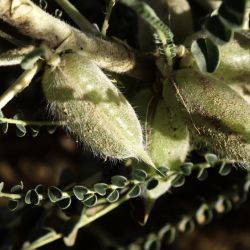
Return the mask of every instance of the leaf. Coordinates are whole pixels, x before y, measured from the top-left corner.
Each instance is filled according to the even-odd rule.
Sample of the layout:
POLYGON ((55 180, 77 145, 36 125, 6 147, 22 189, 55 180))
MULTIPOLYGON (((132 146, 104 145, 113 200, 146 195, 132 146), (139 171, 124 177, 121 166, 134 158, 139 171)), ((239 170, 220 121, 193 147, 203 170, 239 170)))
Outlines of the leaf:
POLYGON ((169 168, 162 166, 160 166, 157 168, 160 173, 162 173, 161 176, 165 177, 167 174, 169 170, 169 168))
POLYGON ((4 182, 0 182, 0 193, 1 193, 4 187, 4 182))
POLYGON ((37 190, 31 189, 33 190, 28 190, 25 196, 25 199, 24 200, 26 204, 30 204, 39 205, 40 202, 39 195, 36 191, 37 190))
POLYGON ((146 171, 142 169, 133 169, 132 172, 132 178, 141 182, 145 181, 145 180, 147 177, 148 176, 146 171))
POLYGON ((135 198, 139 196, 140 196, 140 195, 142 191, 141 185, 139 184, 137 184, 133 186, 128 193, 128 196, 131 198, 135 198))
POLYGON ((62 210, 67 209, 71 204, 71 197, 68 197, 64 198, 60 200, 56 203, 62 210))
MULTIPOLYGON (((24 137, 26 135, 27 131, 25 126, 21 124, 16 124, 16 133, 18 137, 24 137)), ((17 120, 23 120, 24 118, 22 113, 17 113, 19 114, 16 114, 13 118, 17 120)))
POLYGON ((216 201, 214 205, 214 209, 215 209, 217 213, 221 214, 222 213, 229 212, 232 208, 232 204, 230 200, 223 196, 219 196, 217 201, 216 201))
POLYGON ((212 220, 213 216, 213 212, 211 208, 206 204, 202 204, 198 210, 197 210, 195 214, 196 222, 197 220, 198 224, 203 224, 201 225, 207 224, 212 220))
POLYGON ((219 49, 216 44, 215 44, 208 38, 201 38, 192 42, 191 49, 191 51, 201 72, 206 73, 210 73, 214 72, 217 68, 219 64, 219 49))
POLYGON ((148 238, 144 244, 143 249, 146 250, 160 250, 161 246, 161 242, 160 241, 155 235, 151 234, 148 238))
POLYGON ((208 34, 211 39, 216 43, 220 45, 224 44, 228 42, 232 39, 233 35, 233 31, 224 24, 220 19, 218 15, 213 15, 215 16, 210 17, 206 23, 205 26, 208 34))
POLYGON ((230 174, 231 170, 232 170, 232 166, 231 165, 226 163, 227 162, 222 162, 222 163, 219 169, 218 173, 223 176, 225 176, 229 174, 230 174))
POLYGON ((193 167, 193 163, 189 162, 187 162, 185 163, 180 166, 180 170, 185 176, 189 176, 192 172, 193 167))
MULTIPOLYGON (((0 121, 0 128, 1 130, 4 134, 7 133, 8 129, 8 123, 1 123, 0 121)), ((4 115, 1 109, 0 111, 0 118, 4 118, 4 115)))
POLYGON ((208 162, 210 166, 214 166, 214 165, 218 160, 218 159, 217 155, 210 153, 206 153, 205 156, 206 161, 208 162))
POLYGON ((15 211, 19 206, 19 201, 17 200, 10 200, 8 203, 8 207, 10 211, 15 211))
POLYGON ((94 185, 94 188, 95 192, 102 196, 106 195, 107 189, 108 189, 108 185, 105 183, 98 183, 94 185))
POLYGON ((116 189, 114 190, 107 196, 106 200, 111 203, 117 202, 116 201, 119 199, 120 195, 119 193, 116 189))
POLYGON ((244 185, 244 191, 248 193, 250 190, 250 180, 247 180, 244 185))
POLYGON ((167 224, 162 228, 161 229, 158 234, 162 242, 166 242, 164 243, 169 244, 173 243, 176 237, 176 231, 175 226, 174 228, 171 224, 167 224))
POLYGON ((185 181, 185 176, 180 174, 178 175, 172 180, 171 185, 174 187, 182 187, 180 186, 184 185, 185 181))
POLYGON ((87 188, 84 186, 74 186, 73 188, 73 192, 75 196, 78 200, 83 200, 85 196, 88 192, 88 188, 87 188))
POLYGON ((203 181, 208 177, 208 173, 207 169, 203 168, 202 168, 198 171, 197 175, 197 179, 200 181, 203 181))
POLYGON ((36 137, 39 133, 40 129, 40 126, 31 126, 30 129, 31 127, 32 137, 36 137))
POLYGON ((10 191, 12 192, 10 193, 21 194, 24 188, 23 182, 21 180, 20 184, 13 186, 10 191))
POLYGON ((83 201, 82 202, 85 206, 89 207, 93 207, 97 202, 97 196, 94 194, 86 194, 83 201))
POLYGON ((51 202, 54 203, 60 200, 61 198, 62 200, 63 195, 62 191, 58 188, 54 186, 52 186, 48 188, 48 196, 51 202))
POLYGON ((51 134, 55 133, 55 132, 57 129, 57 127, 55 126, 47 126, 47 130, 49 134, 51 134))
POLYGON ((194 230, 195 226, 195 224, 193 220, 191 219, 193 218, 187 217, 183 217, 181 221, 178 224, 178 228, 180 232, 192 232, 194 230))
POLYGON ((159 183, 159 181, 158 180, 154 178, 150 178, 147 182, 146 186, 147 190, 151 190, 157 187, 159 183))
POLYGON ((111 183, 116 186, 120 188, 123 188, 127 185, 128 181, 126 177, 119 175, 115 175, 117 176, 113 176, 111 179, 111 183))
POLYGON ((39 194, 44 194, 46 191, 45 185, 44 187, 42 184, 38 184, 35 188, 35 191, 39 194))

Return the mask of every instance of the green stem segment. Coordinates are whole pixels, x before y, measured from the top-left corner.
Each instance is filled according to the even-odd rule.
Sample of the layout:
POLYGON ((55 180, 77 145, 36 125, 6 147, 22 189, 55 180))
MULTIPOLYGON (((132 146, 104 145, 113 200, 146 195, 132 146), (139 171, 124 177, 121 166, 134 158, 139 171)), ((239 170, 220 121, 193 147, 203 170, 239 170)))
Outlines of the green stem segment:
MULTIPOLYGON (((123 203, 127 201, 127 200, 131 198, 127 195, 125 195, 119 200, 115 203, 107 205, 107 206, 96 213, 92 216, 88 216, 86 215, 81 217, 81 221, 79 221, 79 225, 78 228, 81 228, 89 224, 94 221, 113 210, 118 207, 123 203)), ((25 244, 22 249, 23 250, 33 250, 43 246, 54 241, 63 237, 64 236, 60 233, 55 232, 51 232, 44 236, 43 237, 41 241, 41 238, 28 245, 25 244)))
POLYGON ((130 7, 150 25, 156 32, 162 44, 163 51, 166 58, 167 62, 170 67, 173 65, 173 59, 176 55, 174 42, 173 39, 173 34, 169 27, 159 19, 159 18, 153 9, 147 4, 146 3, 139 0, 121 0, 123 3, 130 7))
POLYGON ((64 125, 64 122, 60 121, 36 121, 20 120, 9 118, 0 117, 0 124, 2 123, 6 123, 10 124, 26 126, 60 126, 64 125))
POLYGON ((103 36, 106 36, 107 30, 109 26, 109 21, 112 9, 116 3, 116 0, 109 0, 109 4, 108 5, 107 10, 103 24, 101 32, 103 36))
POLYGON ((90 33, 97 35, 99 34, 99 31, 95 28, 93 24, 92 24, 78 11, 76 7, 67 0, 55 0, 60 6, 70 17, 78 26, 81 30, 85 32, 90 33))

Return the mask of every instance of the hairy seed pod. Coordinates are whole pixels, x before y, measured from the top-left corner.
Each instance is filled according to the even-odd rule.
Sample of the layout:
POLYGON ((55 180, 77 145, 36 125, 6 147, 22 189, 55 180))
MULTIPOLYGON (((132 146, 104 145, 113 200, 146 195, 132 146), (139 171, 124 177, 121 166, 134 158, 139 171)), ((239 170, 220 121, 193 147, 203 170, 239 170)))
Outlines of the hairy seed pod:
POLYGON ((149 132, 148 146, 147 147, 149 154, 156 166, 165 166, 172 170, 176 170, 183 163, 185 159, 189 149, 189 145, 188 132, 185 123, 180 118, 178 112, 177 114, 171 109, 171 105, 165 103, 164 100, 159 100, 156 107, 151 123, 151 129, 149 132))
POLYGON ((90 148, 94 154, 115 159, 124 159, 134 157, 144 161, 149 165, 154 166, 150 158, 144 150, 141 126, 133 109, 126 99, 101 70, 91 61, 75 53, 63 54, 57 66, 47 66, 42 79, 42 83, 45 96, 50 104, 52 112, 56 114, 58 118, 66 123, 66 127, 90 148))
POLYGON ((198 149, 205 148, 212 152, 213 152, 226 159, 239 162, 250 162, 250 144, 244 138, 244 137, 227 129, 223 127, 221 127, 217 124, 200 115, 193 115, 192 118, 195 124, 195 128, 189 119, 189 124, 190 132, 192 136, 192 140, 195 145, 198 149), (199 133, 196 133, 198 129, 199 133))
MULTIPOLYGON (((163 100, 161 96, 157 96, 148 89, 143 90, 136 95, 134 102, 138 105, 139 103, 139 112, 140 118, 145 122, 145 140, 147 151, 156 167, 166 167, 171 171, 178 170, 183 163, 189 151, 189 134, 184 120, 176 106, 177 101, 169 97, 171 94, 166 86, 164 96, 165 100, 163 100)), ((150 199, 156 199, 165 193, 171 187, 171 183, 168 178, 167 180, 159 180, 159 184, 154 189, 147 191, 147 194, 150 199)))
MULTIPOLYGON (((228 84, 235 84, 239 83, 244 84, 242 83, 250 84, 250 39, 243 33, 236 33, 234 39, 230 42, 224 45, 219 47, 220 53, 220 63, 218 68, 215 72, 215 76, 224 81, 228 84)), ((248 34, 250 34, 248 30, 248 34)))
POLYGON ((184 161, 187 155, 189 148, 189 140, 188 131, 184 119, 180 116, 180 112, 175 109, 176 105, 172 103, 173 99, 168 98, 169 92, 165 94, 165 100, 163 100, 161 96, 153 94, 149 89, 146 89, 137 94, 135 100, 137 99, 136 104, 140 104, 138 109, 141 120, 145 123, 145 142, 147 151, 149 154, 156 167, 164 166, 169 168, 171 170, 176 170, 184 161))
MULTIPOLYGON (((185 106, 189 114, 186 118, 194 124, 189 126, 195 128, 198 138, 200 133, 204 134, 208 144, 213 145, 213 141, 217 141, 217 147, 215 144, 215 150, 222 148, 223 153, 229 158, 233 158, 237 155, 241 155, 241 147, 248 147, 248 143, 250 142, 250 105, 234 91, 228 86, 221 81, 210 76, 203 75, 199 72, 192 69, 184 69, 176 72, 174 78, 181 97, 181 101, 185 106)), ((250 153, 246 152, 242 155, 241 159, 249 159, 250 153)))
POLYGON ((234 84, 229 86, 236 92, 249 104, 250 104, 250 84, 234 84))

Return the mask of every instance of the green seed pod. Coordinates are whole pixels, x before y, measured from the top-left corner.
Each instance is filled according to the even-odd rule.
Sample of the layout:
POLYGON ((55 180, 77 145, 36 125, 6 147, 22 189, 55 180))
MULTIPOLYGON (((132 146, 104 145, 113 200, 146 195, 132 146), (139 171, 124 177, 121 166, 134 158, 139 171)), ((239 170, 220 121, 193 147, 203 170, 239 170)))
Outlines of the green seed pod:
POLYGON ((229 86, 236 92, 249 104, 250 104, 250 84, 234 84, 229 86))
POLYGON ((250 143, 246 142, 246 140, 240 135, 236 133, 235 134, 231 131, 223 127, 220 127, 219 124, 214 123, 213 121, 207 120, 207 118, 199 115, 192 115, 193 122, 195 123, 195 127, 189 120, 190 131, 192 135, 193 142, 198 149, 204 147, 212 152, 214 152, 224 158, 230 160, 240 162, 250 162, 250 143), (198 129, 199 133, 196 133, 198 129))
POLYGON ((99 67, 89 60, 75 53, 69 53, 63 55, 57 66, 47 66, 42 79, 43 91, 51 107, 52 112, 62 121, 66 122, 66 127, 90 148, 94 154, 115 159, 124 159, 134 157, 139 159, 154 167, 149 156, 144 150, 141 126, 133 109, 125 98, 100 69, 99 67))
POLYGON ((156 167, 164 166, 169 168, 171 170, 176 170, 184 161, 189 149, 189 140, 188 131, 184 121, 180 114, 179 110, 177 111, 175 105, 177 101, 173 105, 172 99, 168 98, 169 93, 164 94, 167 100, 163 100, 161 96, 157 96, 148 89, 145 89, 138 93, 134 100, 136 107, 138 104, 138 112, 140 119, 145 123, 145 142, 147 151, 156 167))
MULTIPOLYGON (((171 171, 178 170, 184 161, 189 151, 189 134, 185 122, 176 106, 177 101, 172 102, 175 98, 169 98, 170 91, 169 93, 166 86, 164 89, 165 95, 164 94, 165 100, 160 96, 155 95, 148 89, 143 90, 136 95, 134 102, 139 106, 138 110, 139 116, 145 124, 145 140, 147 151, 156 167, 166 167, 171 171)), ((158 185, 154 188, 146 192, 149 199, 156 199, 165 193, 171 186, 171 181, 168 177, 165 181, 164 177, 163 179, 159 179, 158 185)))
POLYGON ((165 129, 165 140, 168 140, 168 146, 169 166, 171 170, 177 170, 184 161, 190 149, 189 140, 189 135, 185 120, 183 114, 180 110, 179 104, 175 96, 175 90, 168 80, 164 81, 163 91, 164 107, 165 111, 163 111, 163 105, 158 107, 158 111, 156 114, 156 121, 162 117, 163 121, 162 122, 161 127, 165 129), (163 120, 162 114, 166 117, 163 120))
POLYGON ((201 136, 202 140, 209 145, 214 146, 214 151, 217 150, 231 159, 240 160, 250 160, 250 151, 244 150, 244 148, 249 148, 250 136, 250 105, 234 91, 228 86, 221 81, 210 76, 203 75, 199 72, 192 69, 184 69, 176 72, 174 78, 182 100, 181 101, 185 106, 189 114, 186 119, 190 121, 190 128, 196 130, 196 135, 197 137, 201 136))
MULTIPOLYGON (((148 141, 147 150, 157 168, 158 166, 168 167, 170 171, 177 171, 184 161, 189 151, 189 134, 185 123, 179 113, 175 113, 172 103, 166 102, 164 100, 160 99, 157 104, 150 124, 151 128, 148 132, 148 141)), ((171 186, 171 181, 168 177, 166 180, 159 180, 159 183, 156 188, 148 191, 148 196, 152 199, 156 199, 168 191, 171 186)))
MULTIPOLYGON (((250 39, 243 33, 236 33, 234 39, 230 42, 224 45, 219 47, 220 53, 220 63, 218 68, 215 72, 215 76, 224 81, 228 83, 226 84, 246 83, 250 84, 250 39)), ((248 34, 250 33, 248 30, 248 34)))

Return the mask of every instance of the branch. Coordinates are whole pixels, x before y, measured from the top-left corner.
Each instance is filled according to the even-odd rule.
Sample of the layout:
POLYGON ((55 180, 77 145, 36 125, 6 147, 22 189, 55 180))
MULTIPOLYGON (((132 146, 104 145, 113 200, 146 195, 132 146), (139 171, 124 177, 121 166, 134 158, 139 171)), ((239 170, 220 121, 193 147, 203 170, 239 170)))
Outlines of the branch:
POLYGON ((106 36, 107 30, 109 26, 109 21, 111 14, 112 9, 116 3, 116 0, 109 0, 109 2, 105 16, 105 17, 102 28, 101 32, 103 36, 106 36))
POLYGON ((118 73, 126 73, 140 79, 150 81, 153 77, 151 64, 145 67, 145 63, 141 64, 134 52, 129 46, 121 42, 104 40, 103 38, 97 37, 90 34, 84 33, 74 28, 62 21, 52 16, 44 11, 29 0, 0 0, 0 18, 17 28, 22 33, 36 39, 46 41, 51 48, 58 48, 60 45, 60 50, 72 50, 83 55, 90 59, 101 68, 118 73))
POLYGON ((29 45, 29 46, 22 47, 17 49, 10 50, 6 52, 0 54, 0 67, 3 66, 9 66, 21 64, 22 61, 28 53, 29 53, 36 48, 32 45, 29 45))
MULTIPOLYGON (((104 215, 115 209, 128 200, 129 200, 129 196, 128 195, 124 195, 122 198, 115 203, 109 204, 105 206, 97 212, 90 216, 85 215, 81 217, 81 219, 78 223, 78 229, 79 229, 85 226, 98 219, 104 215)), ((26 242, 23 247, 22 250, 31 250, 36 249, 47 244, 59 239, 63 237, 63 235, 59 232, 52 232, 54 233, 50 233, 47 235, 41 240, 38 239, 37 241, 30 243, 26 242)), ((95 208, 91 208, 89 210, 93 209, 95 208)))
POLYGON ((25 89, 27 87, 28 87, 36 73, 40 70, 41 66, 41 63, 36 63, 33 68, 28 70, 24 71, 21 75, 14 83, 14 84, 9 87, 0 97, 0 109, 1 109, 11 100, 19 93, 25 89))
POLYGON ((55 0, 57 3, 70 17, 78 26, 82 31, 93 34, 98 35, 100 34, 100 32, 80 13, 74 5, 67 0, 55 0))

